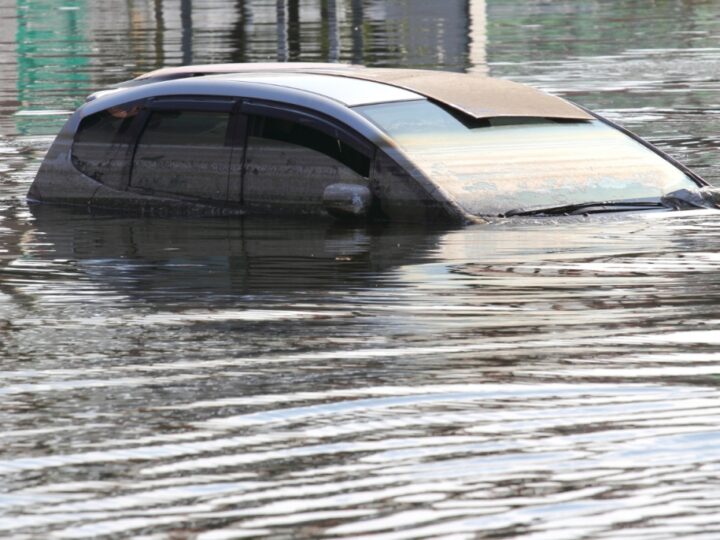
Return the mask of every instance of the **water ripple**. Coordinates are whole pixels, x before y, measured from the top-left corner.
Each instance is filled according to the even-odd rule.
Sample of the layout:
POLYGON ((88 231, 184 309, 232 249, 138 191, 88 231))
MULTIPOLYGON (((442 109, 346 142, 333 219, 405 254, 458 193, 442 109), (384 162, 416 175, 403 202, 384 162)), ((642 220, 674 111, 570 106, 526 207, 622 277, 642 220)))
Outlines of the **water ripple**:
POLYGON ((359 61, 376 66, 430 67, 491 73, 564 95, 621 122, 718 184, 717 156, 719 20, 708 2, 567 2, 380 2, 287 2, 287 30, 278 34, 278 1, 157 3, 65 2, 60 6, 0 0, 0 157, 0 535, 15 538, 114 538, 223 540, 233 538, 468 539, 472 538, 629 539, 715 538, 720 528, 716 483, 720 474, 719 383, 720 217, 712 212, 505 220, 459 230, 244 219, 171 219, 94 214, 78 209, 28 208, 23 199, 42 158, 67 115, 92 91, 162 65, 271 59, 359 61))

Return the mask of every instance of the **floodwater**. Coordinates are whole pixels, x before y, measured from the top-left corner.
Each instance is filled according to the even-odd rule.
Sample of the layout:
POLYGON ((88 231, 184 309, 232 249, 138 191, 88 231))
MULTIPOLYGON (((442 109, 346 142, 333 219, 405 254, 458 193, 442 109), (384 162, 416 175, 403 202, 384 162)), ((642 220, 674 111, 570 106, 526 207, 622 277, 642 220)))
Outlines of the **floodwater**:
POLYGON ((643 539, 720 537, 720 214, 699 212, 633 217, 512 220, 454 230, 401 227, 343 227, 327 222, 150 218, 92 215, 80 210, 28 207, 23 197, 54 134, 88 92, 161 65, 223 61, 324 60, 486 72, 535 85, 595 108, 643 135, 718 185, 717 153, 720 106, 720 18, 715 1, 534 1, 304 0, 112 2, 108 0, 0 1, 0 536, 21 539, 73 538, 220 539, 256 537, 410 539, 420 538, 643 539))

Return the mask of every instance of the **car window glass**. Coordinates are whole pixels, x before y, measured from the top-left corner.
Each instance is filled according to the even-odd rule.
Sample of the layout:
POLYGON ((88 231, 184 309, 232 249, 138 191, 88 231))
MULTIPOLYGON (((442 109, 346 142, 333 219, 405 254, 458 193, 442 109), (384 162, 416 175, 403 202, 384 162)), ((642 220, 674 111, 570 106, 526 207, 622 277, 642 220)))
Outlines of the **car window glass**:
POLYGON ((149 193, 182 195, 197 198, 224 201, 227 197, 229 166, 233 148, 226 144, 226 134, 230 117, 229 113, 209 111, 163 110, 151 112, 136 148, 132 171, 131 186, 149 193))
POLYGON ((228 113, 205 111, 154 111, 151 116, 143 133, 142 143, 148 145, 157 145, 214 146, 223 146, 225 139, 229 117, 228 113))
POLYGON ((257 115, 249 115, 249 128, 247 140, 242 192, 244 202, 251 205, 267 207, 271 205, 280 211, 300 207, 308 211, 320 211, 324 189, 333 183, 350 183, 366 185, 370 170, 370 158, 343 140, 307 125, 287 119, 257 115))
POLYGON ((127 122, 127 118, 116 116, 107 111, 101 111, 101 112, 88 116, 81 121, 75 136, 75 143, 84 143, 88 142, 97 143, 111 143, 118 135, 123 124, 127 122))
POLYGON ((598 120, 563 122, 546 119, 492 119, 480 122, 463 121, 428 100, 366 106, 355 108, 390 135, 425 174, 453 196, 465 209, 474 214, 499 214, 512 209, 598 201, 637 199, 655 199, 671 191, 696 188, 696 183, 674 165, 632 138, 598 120))
POLYGON ((123 137, 140 108, 138 104, 133 103, 111 108, 85 117, 80 123, 75 135, 72 148, 72 162, 77 169, 94 179, 112 186, 117 187, 124 185, 130 150, 130 141, 123 137))
POLYGON ((305 147, 330 157, 348 167, 363 177, 368 177, 370 168, 370 159, 366 156, 348 144, 317 129, 300 123, 285 119, 252 115, 252 121, 251 136, 278 141, 305 147))

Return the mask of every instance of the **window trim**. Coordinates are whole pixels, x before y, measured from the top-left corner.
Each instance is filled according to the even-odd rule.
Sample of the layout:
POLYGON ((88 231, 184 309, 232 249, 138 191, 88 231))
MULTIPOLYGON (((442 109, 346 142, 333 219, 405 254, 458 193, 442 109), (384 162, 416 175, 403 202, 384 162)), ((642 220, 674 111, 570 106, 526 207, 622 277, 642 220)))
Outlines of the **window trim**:
POLYGON ((147 110, 156 111, 179 110, 187 111, 222 112, 233 113, 239 99, 237 98, 211 96, 206 98, 203 96, 158 96, 149 99, 146 103, 147 110))

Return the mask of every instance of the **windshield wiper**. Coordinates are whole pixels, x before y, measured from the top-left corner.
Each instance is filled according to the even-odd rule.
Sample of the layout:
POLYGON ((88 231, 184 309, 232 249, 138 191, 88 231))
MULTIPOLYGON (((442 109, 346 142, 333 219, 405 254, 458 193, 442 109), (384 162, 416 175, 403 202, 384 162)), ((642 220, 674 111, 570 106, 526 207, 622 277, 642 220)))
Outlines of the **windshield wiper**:
POLYGON ((588 209, 587 213, 598 213, 628 211, 633 209, 650 208, 669 208, 660 201, 604 201, 600 202, 587 202, 562 205, 529 209, 520 208, 510 210, 498 216, 500 217, 550 215, 569 215, 582 210, 588 209))

